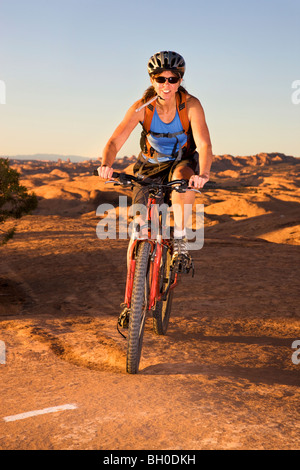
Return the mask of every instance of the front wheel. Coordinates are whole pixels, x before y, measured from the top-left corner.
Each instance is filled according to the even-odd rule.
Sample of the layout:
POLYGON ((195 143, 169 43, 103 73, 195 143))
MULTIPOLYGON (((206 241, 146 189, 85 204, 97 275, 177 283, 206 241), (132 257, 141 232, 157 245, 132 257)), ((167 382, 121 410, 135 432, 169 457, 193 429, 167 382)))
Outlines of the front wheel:
POLYGON ((153 328, 156 334, 161 335, 165 335, 167 331, 170 316, 173 297, 173 289, 170 289, 173 280, 172 277, 171 264, 172 258, 170 249, 164 246, 162 256, 160 271, 160 294, 162 295, 162 299, 156 302, 155 309, 153 313, 153 328))
POLYGON ((138 372, 141 355, 143 336, 146 317, 148 308, 149 288, 149 269, 150 251, 151 245, 147 242, 140 242, 137 253, 136 260, 136 265, 134 277, 130 312, 127 351, 126 369, 128 373, 134 374, 138 372))

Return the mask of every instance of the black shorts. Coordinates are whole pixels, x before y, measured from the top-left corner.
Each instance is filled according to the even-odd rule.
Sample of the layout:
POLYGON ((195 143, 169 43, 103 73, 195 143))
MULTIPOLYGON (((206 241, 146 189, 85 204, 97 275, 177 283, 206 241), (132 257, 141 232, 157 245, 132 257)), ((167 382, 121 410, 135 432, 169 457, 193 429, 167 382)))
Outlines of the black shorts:
MULTIPOLYGON (((194 174, 199 174, 199 154, 196 152, 191 155, 183 156, 179 162, 168 162, 157 164, 150 163, 140 155, 133 169, 134 175, 138 173, 145 176, 145 181, 149 180, 161 183, 165 183, 171 180, 174 170, 183 166, 191 168, 194 172, 194 174)), ((147 205, 148 195, 148 191, 147 187, 134 186, 132 198, 132 204, 140 204, 147 205)), ((166 194, 166 198, 162 198, 157 202, 160 204, 169 202, 169 194, 166 194)))

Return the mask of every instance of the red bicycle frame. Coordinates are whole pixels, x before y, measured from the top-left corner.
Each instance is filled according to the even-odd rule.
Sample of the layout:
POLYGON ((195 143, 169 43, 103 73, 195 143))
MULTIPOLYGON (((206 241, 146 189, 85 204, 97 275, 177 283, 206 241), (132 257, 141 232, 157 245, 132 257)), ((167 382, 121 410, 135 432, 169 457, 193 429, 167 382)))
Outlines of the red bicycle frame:
MULTIPOLYGON (((170 240, 162 238, 162 231, 160 227, 156 238, 152 238, 151 227, 151 222, 155 208, 157 204, 155 197, 149 197, 147 207, 148 237, 147 239, 137 239, 130 245, 128 257, 129 261, 128 265, 124 304, 130 309, 134 277, 136 264, 135 253, 137 253, 138 244, 144 242, 150 243, 151 247, 151 253, 155 252, 155 256, 151 260, 150 264, 149 277, 150 288, 148 306, 149 311, 155 306, 156 300, 161 300, 163 293, 160 292, 160 271, 163 246, 170 246, 170 240)), ((169 288, 170 289, 174 288, 177 284, 177 272, 175 275, 174 281, 169 288)))

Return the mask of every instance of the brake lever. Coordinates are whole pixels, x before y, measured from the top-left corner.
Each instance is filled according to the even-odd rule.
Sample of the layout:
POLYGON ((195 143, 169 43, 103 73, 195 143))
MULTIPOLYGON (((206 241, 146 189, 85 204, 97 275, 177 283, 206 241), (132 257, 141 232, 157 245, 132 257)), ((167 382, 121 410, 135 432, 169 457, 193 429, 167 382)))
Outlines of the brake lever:
POLYGON ((175 186, 174 188, 177 192, 181 193, 185 193, 187 191, 193 191, 198 193, 201 194, 201 191, 197 189, 190 187, 185 187, 175 186))
POLYGON ((119 181, 115 180, 107 180, 109 181, 105 181, 104 184, 109 184, 113 183, 115 185, 121 185, 121 183, 119 181))
POLYGON ((109 181, 105 181, 105 184, 109 184, 113 183, 116 187, 117 185, 127 187, 132 186, 133 183, 132 182, 127 180, 125 181, 111 180, 107 180, 109 181))
POLYGON ((185 190, 193 191, 198 193, 201 194, 201 191, 197 189, 190 187, 189 187, 185 190))

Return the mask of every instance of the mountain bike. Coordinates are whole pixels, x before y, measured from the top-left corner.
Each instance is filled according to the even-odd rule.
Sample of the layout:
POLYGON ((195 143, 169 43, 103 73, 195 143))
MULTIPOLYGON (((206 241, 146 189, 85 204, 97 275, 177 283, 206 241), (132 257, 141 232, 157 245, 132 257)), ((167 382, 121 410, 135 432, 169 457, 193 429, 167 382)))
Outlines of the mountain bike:
MULTIPOLYGON (((197 189, 188 187, 188 181, 183 179, 171 181, 163 184, 147 180, 140 176, 135 176, 124 173, 113 172, 112 179, 106 182, 133 188, 134 185, 147 186, 148 192, 146 227, 147 234, 142 234, 138 223, 134 224, 133 230, 135 235, 131 237, 128 252, 127 274, 124 303, 122 304, 123 310, 118 319, 117 328, 121 335, 126 338, 120 331, 119 327, 128 328, 126 366, 126 371, 132 375, 138 372, 141 355, 146 316, 149 312, 153 311, 153 331, 159 335, 165 335, 168 328, 172 304, 174 289, 178 283, 178 274, 194 272, 194 265, 191 257, 186 255, 174 254, 173 240, 174 241, 172 229, 166 231, 166 211, 160 211, 158 201, 164 197, 167 204, 172 191, 183 192, 187 190, 193 190, 200 193, 197 189)), ((97 169, 93 174, 98 175, 97 169)))

